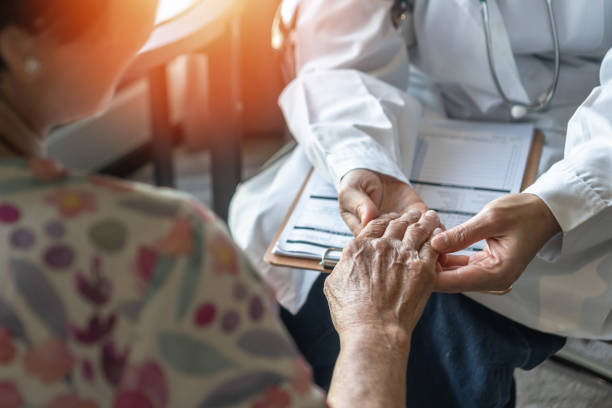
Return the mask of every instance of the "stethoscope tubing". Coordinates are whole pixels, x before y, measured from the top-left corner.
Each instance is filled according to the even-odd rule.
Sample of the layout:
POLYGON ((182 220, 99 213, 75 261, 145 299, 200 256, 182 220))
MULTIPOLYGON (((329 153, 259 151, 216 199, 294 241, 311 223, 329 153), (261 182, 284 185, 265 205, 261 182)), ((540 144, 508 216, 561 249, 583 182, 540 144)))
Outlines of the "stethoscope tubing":
POLYGON ((554 47, 554 72, 553 79, 549 88, 538 97, 536 101, 525 104, 518 101, 513 100, 507 96, 498 77, 493 52, 492 35, 491 31, 488 4, 487 0, 480 0, 481 6, 481 14, 484 28, 487 52, 487 56, 489 67, 493 81, 498 92, 503 101, 510 107, 513 118, 519 119, 528 113, 541 111, 547 108, 550 104, 555 94, 557 89, 560 71, 560 46, 557 25, 552 6, 552 0, 545 0, 547 9, 548 19, 554 47))

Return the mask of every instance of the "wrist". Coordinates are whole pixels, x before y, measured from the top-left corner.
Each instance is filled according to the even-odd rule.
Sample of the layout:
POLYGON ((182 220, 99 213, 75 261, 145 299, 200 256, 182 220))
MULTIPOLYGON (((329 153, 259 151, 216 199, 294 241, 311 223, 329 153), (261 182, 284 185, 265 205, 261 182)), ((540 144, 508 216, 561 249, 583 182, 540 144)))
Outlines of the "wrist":
MULTIPOLYGON (((365 330, 345 332, 340 335, 341 351, 349 353, 360 353, 382 361, 388 361, 393 363, 397 361, 402 362, 407 361, 410 352, 411 336, 402 332, 401 336, 396 333, 391 334, 387 331, 383 329, 377 330, 369 329, 365 330)), ((398 329, 393 332, 401 331, 398 329)))
POLYGON ((541 198, 534 194, 527 193, 533 201, 533 206, 535 210, 534 214, 537 214, 537 218, 542 222, 539 224, 543 226, 543 233, 547 241, 553 237, 557 234, 562 231, 561 227, 556 218, 548 206, 541 198))

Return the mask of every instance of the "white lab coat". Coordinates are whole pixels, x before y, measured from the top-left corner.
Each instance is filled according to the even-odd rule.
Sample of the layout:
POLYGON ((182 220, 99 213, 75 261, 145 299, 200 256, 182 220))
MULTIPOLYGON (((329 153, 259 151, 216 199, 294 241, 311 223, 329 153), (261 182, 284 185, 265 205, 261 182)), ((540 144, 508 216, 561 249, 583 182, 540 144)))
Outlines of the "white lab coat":
MULTIPOLYGON (((230 209, 230 227, 237 241, 276 291, 280 303, 295 313, 304 302, 317 273, 272 267, 262 261, 263 254, 284 216, 311 164, 335 186, 348 171, 364 167, 408 182, 405 175, 411 167, 419 119, 424 114, 474 120, 510 121, 509 111, 496 90, 488 66, 478 0, 416 0, 414 23, 417 44, 408 51, 390 21, 391 0, 301 0, 293 38, 298 74, 281 95, 280 104, 288 124, 300 146, 288 156, 240 187, 230 209)), ((585 338, 612 338, 612 49, 612 4, 612 0, 554 0, 553 4, 558 21, 562 56, 560 84, 549 110, 526 117, 544 131, 546 138, 537 181, 528 191, 539 196, 550 208, 564 231, 544 246, 507 296, 468 294, 472 298, 503 315, 540 331, 585 338)), ((552 78, 552 42, 543 0, 489 0, 496 62, 502 85, 511 98, 526 102, 545 90, 552 78)))

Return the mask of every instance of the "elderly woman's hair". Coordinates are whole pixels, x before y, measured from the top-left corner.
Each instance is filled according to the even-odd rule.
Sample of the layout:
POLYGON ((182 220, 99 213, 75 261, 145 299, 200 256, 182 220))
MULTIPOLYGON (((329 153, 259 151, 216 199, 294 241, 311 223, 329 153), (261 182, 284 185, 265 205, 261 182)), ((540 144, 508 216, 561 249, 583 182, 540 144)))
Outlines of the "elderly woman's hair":
MULTIPOLYGON (((79 36, 102 17, 107 7, 108 0, 0 0, 0 32, 7 26, 13 25, 34 33, 49 29, 53 29, 57 33, 59 40, 68 41, 79 36)), ((4 69, 5 65, 0 57, 0 71, 4 69)))

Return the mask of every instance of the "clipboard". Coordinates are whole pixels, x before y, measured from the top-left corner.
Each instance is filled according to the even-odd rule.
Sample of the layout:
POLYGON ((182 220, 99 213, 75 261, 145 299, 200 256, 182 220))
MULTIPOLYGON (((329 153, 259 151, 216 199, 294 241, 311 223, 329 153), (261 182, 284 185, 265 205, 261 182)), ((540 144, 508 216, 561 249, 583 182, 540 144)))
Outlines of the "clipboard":
MULTIPOLYGON (((297 205, 308 182, 314 170, 311 168, 284 219, 267 249, 264 255, 264 261, 271 265, 296 269, 301 269, 312 270, 326 273, 330 273, 336 265, 337 261, 328 257, 330 251, 341 251, 341 248, 329 248, 323 255, 321 261, 310 259, 274 254, 273 251, 284 229, 297 205)), ((521 190, 522 192, 535 182, 544 142, 544 136, 539 130, 535 130, 524 174, 521 190)))

